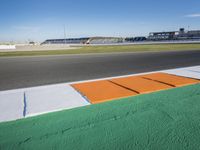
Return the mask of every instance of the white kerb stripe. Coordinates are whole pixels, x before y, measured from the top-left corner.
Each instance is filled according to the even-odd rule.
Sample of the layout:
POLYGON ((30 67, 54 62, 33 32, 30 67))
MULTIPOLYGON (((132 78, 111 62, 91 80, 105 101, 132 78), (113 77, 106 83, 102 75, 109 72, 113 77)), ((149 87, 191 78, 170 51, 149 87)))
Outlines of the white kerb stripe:
POLYGON ((58 111, 61 110, 74 108, 84 106, 89 105, 89 101, 88 103, 76 90, 74 90, 70 85, 66 84, 64 85, 63 85, 52 87, 47 87, 29 90, 26 91, 27 106, 26 111, 26 116, 33 116, 50 112, 58 111))
POLYGON ((22 92, 16 92, 12 93, 0 93, 0 122, 8 121, 23 118, 24 102, 23 103, 24 97, 24 93, 22 92))
POLYGON ((162 71, 162 72, 176 75, 186 77, 198 79, 200 79, 200 67, 189 67, 187 68, 175 69, 164 71, 162 71))

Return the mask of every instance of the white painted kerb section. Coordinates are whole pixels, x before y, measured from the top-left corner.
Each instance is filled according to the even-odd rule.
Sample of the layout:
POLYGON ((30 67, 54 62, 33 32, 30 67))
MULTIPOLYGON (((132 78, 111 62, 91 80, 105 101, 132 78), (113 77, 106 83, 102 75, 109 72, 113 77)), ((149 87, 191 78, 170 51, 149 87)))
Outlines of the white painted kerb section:
POLYGON ((10 92, 0 93, 0 122, 8 121, 23 118, 23 110, 24 106, 23 101, 23 92, 21 91, 17 92, 10 92))
POLYGON ((194 66, 196 67, 191 67, 183 68, 175 69, 163 71, 162 72, 176 75, 186 77, 198 79, 200 79, 200 66, 194 66))
POLYGON ((84 106, 89 104, 82 96, 69 85, 67 84, 64 85, 51 87, 45 87, 37 89, 29 90, 25 92, 26 94, 27 103, 26 112, 26 116, 33 116, 46 113, 51 112, 78 107, 84 106))
POLYGON ((68 109, 84 106, 91 104, 83 97, 73 88, 68 84, 63 84, 61 85, 54 85, 37 87, 24 89, 14 90, 4 91, 0 92, 0 122, 15 120, 20 119, 26 117, 38 115, 50 112, 53 112, 68 109))

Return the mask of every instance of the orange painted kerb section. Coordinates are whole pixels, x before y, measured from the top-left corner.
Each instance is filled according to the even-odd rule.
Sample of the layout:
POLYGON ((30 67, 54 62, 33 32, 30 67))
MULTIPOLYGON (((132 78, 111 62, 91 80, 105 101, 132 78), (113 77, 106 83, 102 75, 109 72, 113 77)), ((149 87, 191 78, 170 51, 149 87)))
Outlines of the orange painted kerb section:
POLYGON ((154 73, 150 74, 135 76, 126 77, 107 80, 88 82, 84 83, 74 84, 72 86, 90 101, 92 104, 99 103, 111 100, 128 97, 140 94, 148 93, 162 90, 169 89, 174 87, 178 87, 192 84, 199 83, 200 81, 198 80, 172 75, 165 73, 154 73))
POLYGON ((151 74, 143 75, 142 77, 150 79, 156 81, 161 82, 172 85, 176 87, 178 87, 192 84, 199 83, 200 81, 198 80, 188 78, 184 77, 176 76, 177 75, 172 75, 165 73, 155 73, 151 74))
POLYGON ((157 82, 146 79, 136 76, 132 76, 132 77, 121 78, 115 79, 110 80, 115 83, 123 86, 138 92, 141 94, 148 93, 161 90, 172 88, 173 87, 162 83, 157 82))
POLYGON ((88 83, 73 84, 72 86, 77 90, 83 95, 87 97, 87 98, 92 104, 97 103, 98 103, 115 99, 127 97, 136 95, 137 93, 126 89, 117 85, 114 84, 106 80, 102 80, 104 81, 86 82, 88 83))

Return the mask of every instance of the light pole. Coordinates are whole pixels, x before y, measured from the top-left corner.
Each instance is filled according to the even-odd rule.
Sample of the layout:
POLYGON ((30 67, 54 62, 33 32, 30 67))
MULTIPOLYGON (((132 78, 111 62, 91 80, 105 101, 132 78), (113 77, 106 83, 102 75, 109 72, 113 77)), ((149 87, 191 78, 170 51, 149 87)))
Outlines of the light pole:
POLYGON ((66 44, 66 29, 64 24, 64 44, 66 44))

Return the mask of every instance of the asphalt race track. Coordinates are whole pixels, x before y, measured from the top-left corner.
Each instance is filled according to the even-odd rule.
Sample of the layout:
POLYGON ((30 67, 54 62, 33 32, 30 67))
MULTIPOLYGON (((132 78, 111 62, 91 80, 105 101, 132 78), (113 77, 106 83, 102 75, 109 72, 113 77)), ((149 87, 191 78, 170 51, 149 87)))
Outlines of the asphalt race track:
POLYGON ((107 54, 99 54, 77 55, 51 56, 45 56, 23 57, 4 57, 0 58, 0 90, 7 90, 12 89, 29 87, 50 84, 67 82, 84 80, 101 78, 108 77, 138 73, 145 72, 167 69, 171 69, 179 67, 186 67, 191 66, 200 65, 200 51, 196 50, 191 51, 179 51, 167 52, 129 53, 107 54))

